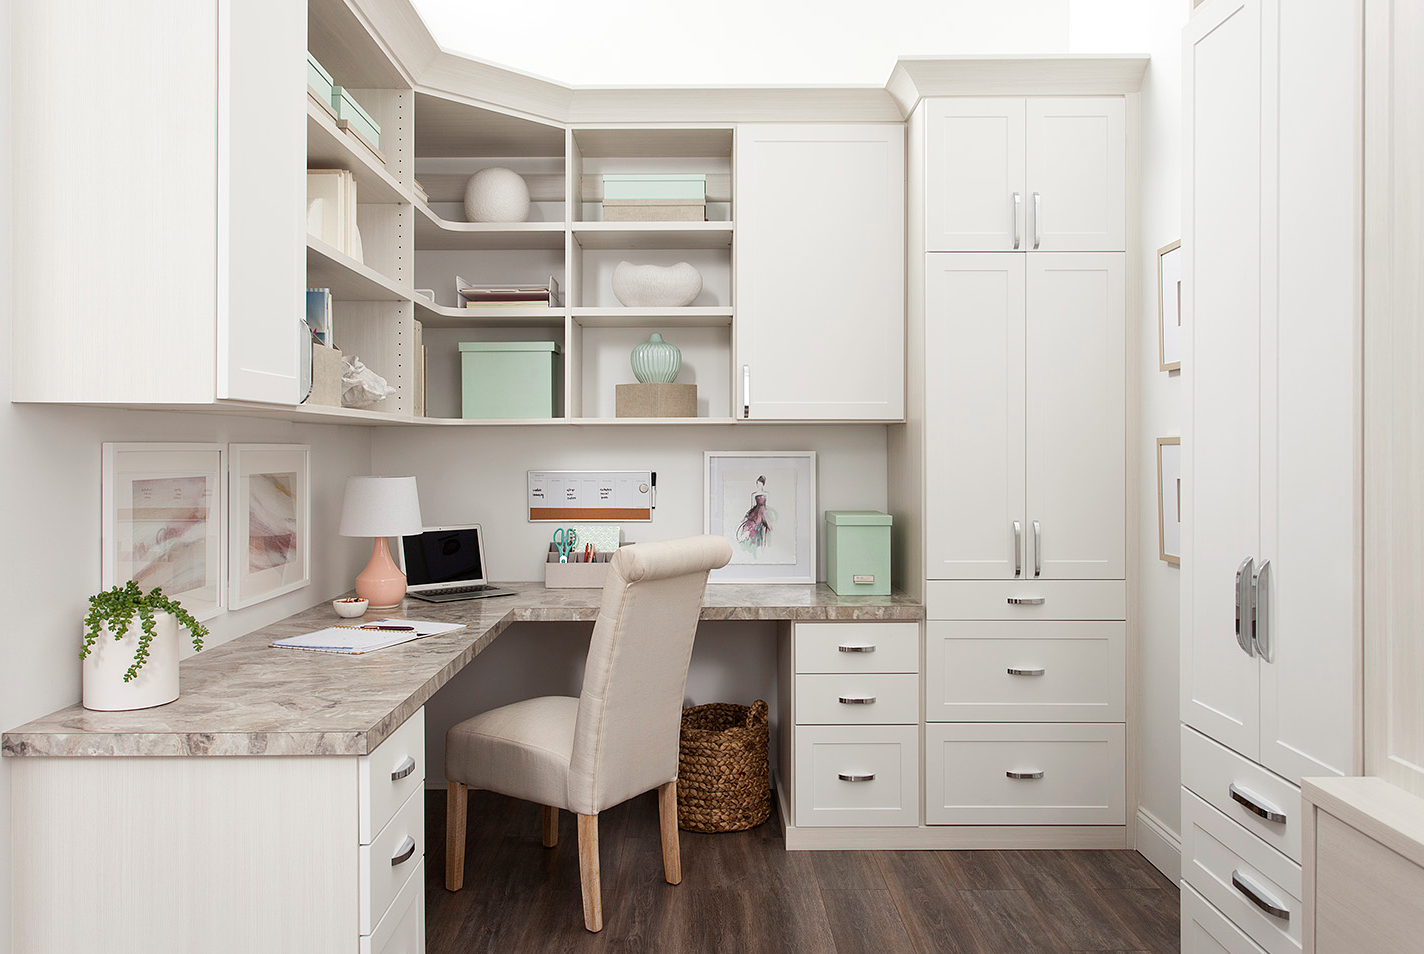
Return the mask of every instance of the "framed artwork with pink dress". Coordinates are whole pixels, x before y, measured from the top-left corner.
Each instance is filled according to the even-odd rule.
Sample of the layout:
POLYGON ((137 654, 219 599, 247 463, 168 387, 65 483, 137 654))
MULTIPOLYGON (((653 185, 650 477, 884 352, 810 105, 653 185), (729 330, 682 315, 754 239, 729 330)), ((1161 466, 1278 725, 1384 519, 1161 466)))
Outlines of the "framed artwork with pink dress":
POLYGON ((704 532, 727 538, 733 547, 733 558, 725 568, 711 572, 709 583, 816 583, 817 571, 816 453, 812 452, 705 451, 704 532))

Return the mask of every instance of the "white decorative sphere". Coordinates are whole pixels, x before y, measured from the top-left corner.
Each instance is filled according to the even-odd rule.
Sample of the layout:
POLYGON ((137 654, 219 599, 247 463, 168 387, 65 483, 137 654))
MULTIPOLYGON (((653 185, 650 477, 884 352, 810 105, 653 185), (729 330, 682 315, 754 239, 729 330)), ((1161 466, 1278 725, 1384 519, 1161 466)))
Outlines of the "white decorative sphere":
POLYGON ((702 288, 703 283, 699 270, 684 261, 672 266, 635 265, 623 260, 616 266, 612 282, 614 294, 622 305, 629 307, 681 307, 689 305, 696 299, 702 288))
POLYGON ((493 167, 476 172, 468 181, 465 192, 464 205, 467 220, 471 222, 524 222, 527 218, 530 205, 530 197, 527 184, 521 176, 510 169, 499 167, 493 167))

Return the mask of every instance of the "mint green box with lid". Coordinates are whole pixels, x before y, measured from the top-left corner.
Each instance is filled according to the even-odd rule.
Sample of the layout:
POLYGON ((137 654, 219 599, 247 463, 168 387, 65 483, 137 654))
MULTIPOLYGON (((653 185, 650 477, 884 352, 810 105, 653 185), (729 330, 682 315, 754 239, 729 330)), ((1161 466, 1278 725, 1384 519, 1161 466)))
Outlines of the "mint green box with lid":
POLYGON ((482 341, 459 343, 462 375, 462 417, 466 419, 545 419, 560 416, 562 408, 562 353, 558 343, 550 341, 482 341))
POLYGON ((827 584, 839 595, 889 595, 891 591, 891 529, 893 518, 887 514, 875 511, 826 511, 827 549, 827 584))

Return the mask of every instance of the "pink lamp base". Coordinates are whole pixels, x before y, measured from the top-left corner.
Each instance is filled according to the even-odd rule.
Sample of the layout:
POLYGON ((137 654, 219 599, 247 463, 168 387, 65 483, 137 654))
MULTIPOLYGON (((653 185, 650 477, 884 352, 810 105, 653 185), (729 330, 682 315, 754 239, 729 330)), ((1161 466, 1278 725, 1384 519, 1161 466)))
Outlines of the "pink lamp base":
POLYGON ((373 609, 388 609, 399 605, 406 593, 407 579, 392 559, 385 537, 377 537, 374 542, 371 558, 364 570, 357 576, 355 586, 356 595, 369 601, 369 607, 373 609))

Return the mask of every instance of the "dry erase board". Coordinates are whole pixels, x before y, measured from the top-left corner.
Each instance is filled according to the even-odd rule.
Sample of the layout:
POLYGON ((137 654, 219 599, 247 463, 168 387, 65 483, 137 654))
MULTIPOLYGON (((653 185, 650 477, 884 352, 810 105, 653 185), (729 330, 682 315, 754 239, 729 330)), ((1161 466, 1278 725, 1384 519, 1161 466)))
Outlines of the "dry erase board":
POLYGON ((528 471, 528 508, 530 521, 650 521, 655 503, 655 475, 649 471, 528 471))

